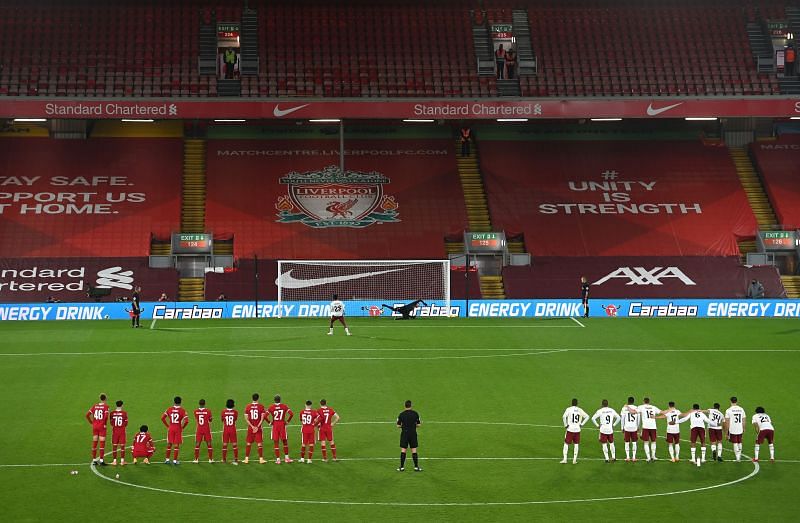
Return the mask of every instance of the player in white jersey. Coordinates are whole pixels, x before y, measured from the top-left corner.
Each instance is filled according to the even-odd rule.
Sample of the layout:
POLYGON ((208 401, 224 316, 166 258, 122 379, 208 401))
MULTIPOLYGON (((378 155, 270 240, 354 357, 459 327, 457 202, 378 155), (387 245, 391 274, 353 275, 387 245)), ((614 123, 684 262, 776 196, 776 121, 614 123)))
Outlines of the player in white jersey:
POLYGON ((737 462, 741 461, 742 445, 742 436, 745 428, 744 421, 746 417, 746 413, 742 407, 738 405, 738 400, 735 396, 731 398, 731 406, 725 412, 724 430, 727 438, 732 444, 735 456, 737 462))
POLYGON ((680 428, 678 421, 682 414, 679 410, 675 408, 675 402, 671 400, 668 404, 669 408, 661 413, 661 415, 656 417, 666 419, 667 423, 666 432, 666 440, 671 462, 676 462, 680 461, 679 455, 680 451, 680 428))
POLYGON ((330 315, 331 313, 328 335, 333 335, 333 326, 335 321, 339 321, 344 326, 346 334, 350 336, 351 334, 345 320, 345 304, 339 300, 337 294, 333 294, 332 298, 333 300, 330 304, 330 315))
POLYGON ((656 453, 657 427, 656 422, 656 418, 662 411, 658 408, 650 404, 650 399, 646 397, 643 400, 643 404, 636 408, 641 417, 641 424, 642 428, 641 435, 647 462, 653 461, 657 460, 656 453))
POLYGON ((624 444, 626 456, 625 462, 631 461, 636 462, 636 457, 638 437, 638 431, 640 423, 640 416, 634 404, 634 397, 629 397, 626 405, 622 407, 620 411, 621 423, 620 423, 623 433, 624 444))
POLYGON ((723 461, 722 456, 723 426, 724 416, 720 410, 720 404, 715 402, 713 408, 707 410, 707 416, 710 420, 708 430, 709 437, 712 454, 712 460, 723 461))
POLYGON ((775 458, 774 447, 774 428, 770 416, 765 411, 764 407, 756 407, 755 412, 752 418, 752 422, 757 432, 756 442, 754 452, 753 462, 759 462, 759 457, 760 445, 766 440, 768 443, 770 454, 770 461, 774 462, 775 458))
POLYGON ((560 463, 564 464, 567 463, 567 459, 569 444, 573 444, 573 464, 577 463, 579 449, 580 435, 581 427, 587 422, 589 418, 588 414, 579 407, 577 399, 572 399, 571 406, 566 409, 562 417, 562 421, 566 429, 563 450, 563 459, 560 463))
POLYGON ((691 434, 690 439, 692 444, 691 451, 691 459, 699 468, 702 462, 706 462, 705 432, 706 426, 711 422, 704 412, 700 410, 699 404, 694 404, 692 410, 687 413, 684 417, 678 420, 678 423, 683 423, 690 420, 690 426, 691 434), (700 459, 696 459, 696 444, 698 439, 700 440, 701 450, 701 455, 700 459))
POLYGON ((609 463, 609 449, 611 456, 611 461, 616 461, 616 456, 614 442, 613 427, 619 422, 621 418, 614 409, 608 407, 608 401, 603 399, 601 408, 596 411, 591 420, 595 426, 599 427, 599 438, 606 463, 609 463))

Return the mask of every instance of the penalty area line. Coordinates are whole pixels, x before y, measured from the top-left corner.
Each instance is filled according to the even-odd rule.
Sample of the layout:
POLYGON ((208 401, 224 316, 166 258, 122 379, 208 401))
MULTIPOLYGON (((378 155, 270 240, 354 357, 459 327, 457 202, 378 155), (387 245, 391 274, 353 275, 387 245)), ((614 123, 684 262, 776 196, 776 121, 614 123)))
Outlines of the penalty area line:
POLYGON ((570 317, 571 320, 578 324, 581 328, 585 328, 585 325, 580 321, 574 317, 570 317))

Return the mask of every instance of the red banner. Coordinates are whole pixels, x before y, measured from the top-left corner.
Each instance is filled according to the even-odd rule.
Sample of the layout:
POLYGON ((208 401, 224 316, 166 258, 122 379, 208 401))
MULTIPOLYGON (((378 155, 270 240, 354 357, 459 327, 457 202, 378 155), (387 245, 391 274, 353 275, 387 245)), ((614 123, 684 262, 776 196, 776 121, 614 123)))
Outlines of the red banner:
POLYGON ((482 140, 481 160, 494 226, 511 233, 524 232, 526 246, 534 256, 707 255, 738 255, 737 239, 754 236, 756 223, 727 151, 717 147, 706 147, 698 142, 590 142, 502 141, 482 140))
POLYGON ((43 118, 119 119, 124 118, 176 119, 205 118, 296 119, 329 118, 364 119, 481 119, 514 118, 541 119, 622 117, 627 118, 740 117, 786 117, 800 115, 800 97, 690 99, 686 98, 542 99, 507 100, 444 99, 408 100, 389 99, 351 100, 287 99, 277 100, 228 100, 195 98, 191 99, 152 99, 126 100, 14 98, 5 97, 0 100, 0 118, 38 117, 43 118))
POLYGON ((130 299, 136 285, 142 288, 141 301, 157 301, 163 292, 169 300, 177 299, 178 272, 173 269, 149 269, 147 257, 127 258, 60 258, 0 258, 0 302, 43 302, 51 298, 60 302, 113 301, 124 298, 130 299))
POLYGON ((768 194, 780 224, 790 228, 800 228, 800 135, 785 135, 775 142, 759 142, 751 144, 752 149, 768 194))
POLYGON ((209 140, 207 150, 208 195, 207 208, 207 227, 216 234, 234 234, 236 256, 293 259, 350 259, 443 258, 445 254, 444 238, 446 234, 462 230, 467 224, 466 210, 457 172, 454 142, 448 139, 355 139, 347 141, 345 174, 339 171, 339 140, 209 140))
POLYGON ((151 232, 165 238, 179 226, 180 192, 180 174, 182 170, 182 141, 178 139, 121 139, 63 140, 10 138, 0 140, 0 236, 0 250, 5 256, 24 257, 56 256, 82 257, 144 256, 148 254, 151 232))
POLYGON ((751 280, 755 279, 761 282, 767 298, 785 298, 785 292, 778 273, 775 267, 749 267, 741 266, 737 257, 604 257, 567 258, 563 257, 538 257, 533 259, 531 267, 506 267, 503 272, 506 293, 509 298, 551 298, 580 297, 581 276, 585 276, 590 285, 590 298, 745 298, 751 280))

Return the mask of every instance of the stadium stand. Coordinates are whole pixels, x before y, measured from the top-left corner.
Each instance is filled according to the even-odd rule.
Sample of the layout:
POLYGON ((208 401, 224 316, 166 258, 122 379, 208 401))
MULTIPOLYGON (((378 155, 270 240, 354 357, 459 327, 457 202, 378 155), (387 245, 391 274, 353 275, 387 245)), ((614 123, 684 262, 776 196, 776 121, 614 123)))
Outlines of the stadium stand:
MULTIPOLYGON (((277 288, 275 281, 277 274, 277 262, 273 260, 258 260, 258 276, 257 281, 255 275, 255 261, 253 257, 239 258, 235 270, 224 272, 210 272, 206 274, 206 299, 215 300, 222 295, 228 300, 253 300, 255 296, 255 288, 258 284, 258 300, 277 300, 277 288)), ((451 299, 479 298, 481 293, 476 273, 471 273, 469 279, 465 278, 465 273, 453 270, 450 279, 451 299)), ((357 315, 356 311, 351 311, 351 315, 357 315)))
POLYGON ((330 139, 236 140, 209 140, 207 144, 207 169, 208 193, 206 226, 217 235, 234 235, 234 250, 237 257, 301 259, 380 259, 441 258, 445 256, 444 236, 458 233, 466 227, 467 217, 456 168, 455 152, 449 137, 438 139, 347 139, 347 170, 365 174, 369 179, 330 179, 338 170, 339 141, 330 139), (307 174, 303 179, 289 183, 290 172, 307 174), (347 220, 346 226, 329 227, 328 220, 347 220))
MULTIPOLYGON (((753 5, 762 6, 761 16, 782 16, 783 8, 771 0, 759 0, 746 9, 732 8, 726 0, 674 0, 654 5, 625 0, 612 5, 596 0, 546 0, 526 2, 533 46, 539 65, 539 74, 520 78, 522 96, 758 95, 779 93, 779 85, 773 74, 758 74, 745 30, 747 21, 755 15, 753 5)), ((470 10, 478 6, 466 0, 430 2, 350 2, 345 6, 322 1, 282 2, 250 1, 258 20, 260 70, 257 76, 242 76, 241 95, 247 97, 304 96, 349 97, 496 97, 498 85, 493 77, 479 77, 471 32, 470 10)), ((0 4, 0 96, 151 97, 218 96, 216 76, 198 74, 199 32, 202 24, 214 21, 241 21, 242 2, 187 0, 165 3, 152 0, 109 2, 90 0, 48 0, 34 3, 12 0, 0 4)), ((510 22, 512 4, 486 2, 488 23, 510 22)))
POLYGON ((149 269, 147 257, 99 257, 70 257, 0 258, 0 302, 44 302, 51 297, 64 302, 98 301, 107 302, 130 296, 134 285, 141 287, 142 301, 156 301, 164 292, 171 301, 177 297, 177 271, 173 269, 149 269))
POLYGON ((478 144, 494 226, 513 234, 523 232, 528 251, 535 256, 665 256, 669 255, 734 256, 739 254, 737 240, 755 236, 755 220, 726 149, 706 146, 698 141, 574 141, 570 142, 483 140, 478 144))
POLYGON ((642 257, 637 256, 565 257, 536 257, 532 267, 505 267, 503 273, 508 297, 513 299, 534 296, 541 298, 562 298, 566 296, 578 297, 580 288, 579 276, 585 275, 591 285, 590 295, 593 299, 612 298, 661 298, 667 296, 674 298, 745 298, 748 283, 753 279, 761 281, 765 288, 766 297, 786 297, 777 269, 771 266, 755 267, 742 266, 737 257, 701 256, 642 257), (650 273, 658 284, 652 283, 650 273))
POLYGON ((777 141, 763 142, 756 142, 751 144, 751 151, 755 159, 767 193, 777 216, 779 224, 787 228, 800 228, 800 135, 782 135, 777 141))
POLYGON ((182 141, 178 139, 137 138, 133 139, 103 138, 84 140, 54 140, 46 138, 0 138, 0 184, 0 206, 3 218, 0 222, 0 251, 6 257, 128 257, 149 255, 151 234, 166 237, 178 227, 180 206, 180 174, 182 158, 182 141))
POLYGON ((652 3, 628 1, 610 3, 594 0, 548 0, 527 2, 532 42, 539 64, 539 75, 521 78, 522 94, 528 96, 634 96, 755 95, 780 93, 775 75, 758 75, 745 30, 748 16, 753 16, 753 11, 735 7, 725 0, 675 1, 652 3))

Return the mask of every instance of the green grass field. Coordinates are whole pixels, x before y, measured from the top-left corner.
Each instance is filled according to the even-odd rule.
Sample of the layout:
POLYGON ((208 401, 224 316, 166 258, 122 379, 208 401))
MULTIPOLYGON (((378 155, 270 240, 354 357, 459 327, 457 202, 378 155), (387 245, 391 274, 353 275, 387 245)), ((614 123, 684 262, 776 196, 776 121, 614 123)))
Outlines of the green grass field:
MULTIPOLYGON (((796 518, 800 455, 797 412, 800 324, 795 320, 587 319, 584 327, 569 319, 541 320, 435 319, 401 322, 380 318, 351 319, 353 336, 326 336, 325 320, 160 321, 155 329, 132 330, 125 322, 0 322, 0 375, 4 404, 0 414, 4 435, 0 456, 0 486, 3 520, 119 520, 324 519, 350 521, 405 520, 591 520, 619 518, 673 521, 683 517, 713 521, 787 521, 796 518), (591 423, 584 430, 579 464, 559 465, 563 438, 560 416, 574 396, 591 415, 604 397, 618 410, 628 395, 649 397, 662 409, 670 399, 686 410, 696 401, 705 407, 737 395, 750 417, 756 405, 763 405, 776 423, 777 463, 769 463, 764 445, 760 468, 749 461, 689 465, 689 442, 682 443, 682 463, 669 463, 660 419, 659 463, 605 463, 591 423), (158 418, 178 393, 189 411, 204 397, 216 417, 229 396, 242 408, 256 391, 267 401, 278 392, 297 413, 306 399, 326 398, 342 417, 335 433, 340 463, 323 463, 317 447, 314 464, 192 465, 194 422, 189 425, 179 468, 162 465, 165 433, 158 418), (146 422, 157 441, 156 464, 93 469, 89 466, 91 430, 83 415, 103 391, 111 402, 123 398, 132 429, 146 422), (412 399, 424 422, 420 432, 421 473, 397 473, 398 432, 393 423, 405 399, 412 399)), ((299 430, 297 420, 290 427, 291 455, 298 458, 299 430)), ((752 456, 754 435, 748 422, 743 452, 752 456)), ((220 435, 213 441, 219 458, 220 435)), ((624 456, 619 437, 616 451, 624 456)))

